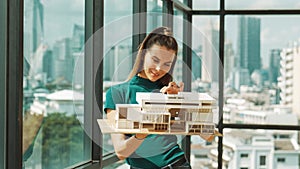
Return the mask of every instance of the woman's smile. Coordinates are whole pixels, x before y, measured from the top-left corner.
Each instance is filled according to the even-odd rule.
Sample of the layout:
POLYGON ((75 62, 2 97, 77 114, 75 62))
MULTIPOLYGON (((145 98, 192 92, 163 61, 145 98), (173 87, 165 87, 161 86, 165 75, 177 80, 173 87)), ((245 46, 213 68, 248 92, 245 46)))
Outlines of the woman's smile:
POLYGON ((169 50, 165 47, 157 45, 153 45, 147 52, 145 56, 144 66, 144 70, 140 73, 141 77, 146 78, 153 82, 156 81, 161 78, 167 73, 170 71, 171 65, 174 59, 175 55, 175 51, 171 50, 169 50))

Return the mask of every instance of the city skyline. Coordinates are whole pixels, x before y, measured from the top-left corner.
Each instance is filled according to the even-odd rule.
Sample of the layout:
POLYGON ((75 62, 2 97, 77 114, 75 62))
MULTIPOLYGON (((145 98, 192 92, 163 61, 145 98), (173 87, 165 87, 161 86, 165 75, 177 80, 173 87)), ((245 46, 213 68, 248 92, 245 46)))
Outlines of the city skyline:
MULTIPOLYGON (((283 48, 294 42, 299 41, 300 37, 300 33, 299 29, 300 25, 300 17, 286 16, 272 16, 252 15, 252 17, 261 17, 261 48, 262 64, 263 68, 268 67, 269 61, 269 52, 273 49, 278 49, 283 48)), ((72 2, 68 1, 61 2, 58 0, 51 0, 45 1, 42 2, 46 6, 44 11, 45 15, 44 16, 47 21, 45 24, 45 34, 44 41, 51 46, 53 45, 55 41, 66 37, 66 35, 71 36, 72 27, 65 27, 65 25, 77 24, 84 25, 84 19, 82 14, 84 10, 84 2, 79 0, 73 1, 72 2), (69 8, 65 9, 61 3, 68 4, 69 8)), ((279 7, 288 8, 295 8, 300 7, 300 3, 292 0, 287 1, 290 3, 277 0, 262 2, 258 0, 253 1, 247 3, 231 0, 231 5, 227 7, 235 8, 239 7, 244 8, 248 7, 252 9, 254 7, 258 8, 271 7, 275 8, 279 7)), ((109 1, 105 1, 106 6, 114 6, 115 11, 128 11, 131 7, 131 3, 122 3, 126 5, 116 5, 120 1, 113 0, 109 1)), ((232 29, 237 30, 237 17, 228 15, 225 18, 225 25, 229 24, 231 25, 230 30, 232 29)), ((234 48, 236 52, 236 45, 237 35, 233 35, 235 31, 226 31, 226 34, 233 43, 234 48)), ((203 25, 202 23, 193 23, 197 28, 199 24, 203 25)), ((112 22, 119 17, 112 17, 111 20, 112 22)), ((199 1, 198 4, 204 4, 204 1, 199 1)))
MULTIPOLYGON (((206 92, 218 100, 224 101, 222 113, 219 118, 218 103, 214 112, 213 122, 217 124, 223 119, 221 123, 269 125, 297 125, 299 120, 295 117, 299 109, 298 102, 300 97, 295 97, 290 93, 300 96, 297 87, 300 82, 297 73, 299 68, 291 69, 291 58, 299 56, 299 52, 290 54, 290 50, 299 51, 298 48, 288 48, 290 42, 298 42, 300 37, 298 23, 293 24, 299 18, 292 16, 271 16, 245 15, 245 18, 251 18, 261 23, 252 27, 246 24, 239 25, 240 15, 225 15, 224 69, 225 79, 231 74, 237 74, 230 81, 235 84, 225 85, 223 98, 219 99, 219 90, 213 87, 213 81, 218 86, 220 81, 211 77, 203 78, 213 71, 218 74, 216 57, 219 53, 219 16, 193 16, 193 28, 200 33, 196 36, 192 35, 193 44, 192 63, 192 92, 206 92), (251 42, 255 47, 245 55, 243 69, 236 69, 236 58, 244 55, 238 53, 240 48, 248 48, 249 38, 253 38, 251 42), (259 66, 248 65, 248 54, 254 51, 261 56, 255 60, 259 66), (295 106, 279 104, 279 94, 288 101, 293 100, 295 106), (276 80, 282 74, 289 75, 282 81, 281 88, 276 80), (282 49, 286 50, 287 62, 279 56, 282 49), (239 33, 239 29, 249 29, 256 34, 239 33), (263 68, 269 67, 268 70, 259 69, 262 64, 263 68), (282 73, 284 68, 288 72, 282 73), (270 79, 266 79, 269 74, 270 79), (250 76, 249 71, 253 72, 250 76), (204 68, 205 64, 209 66, 204 68), (209 71, 204 73, 205 69, 209 71)), ((24 55, 31 52, 35 55, 29 63, 34 69, 31 74, 35 75, 42 74, 42 78, 48 75, 47 80, 41 81, 35 77, 28 77, 24 69, 24 85, 39 83, 33 87, 24 87, 23 113, 42 114, 46 117, 59 114, 59 119, 65 122, 61 117, 75 116, 71 118, 81 121, 74 126, 82 132, 73 135, 71 140, 64 142, 59 142, 58 146, 67 147, 72 144, 70 151, 66 151, 62 148, 58 149, 51 149, 52 154, 47 155, 47 147, 44 143, 58 140, 55 136, 59 129, 63 134, 62 139, 71 132, 64 130, 60 130, 62 125, 57 123, 49 128, 53 135, 45 133, 45 127, 41 130, 32 153, 29 160, 24 160, 24 168, 30 168, 60 165, 65 167, 82 160, 84 155, 80 152, 91 151, 84 146, 85 142, 81 133, 87 132, 84 127, 92 121, 85 116, 90 112, 94 112, 87 109, 91 93, 84 92, 86 88, 84 86, 85 81, 83 77, 86 73, 84 67, 84 61, 87 57, 82 57, 81 49, 84 44, 84 1, 78 0, 72 1, 44 0, 35 0, 35 2, 40 1, 43 7, 38 17, 27 17, 23 19, 33 25, 24 28, 28 32, 24 34, 24 55), (47 45, 46 51, 38 50, 29 51, 29 42, 42 49, 43 45, 47 45), (41 27, 37 30, 31 29, 37 24, 41 27), (74 63, 76 59, 80 60, 79 66, 74 63), (67 158, 59 156, 56 153, 67 155, 67 158), (32 18, 38 19, 31 23, 32 18), (64 165, 59 163, 64 160, 64 165), (73 143, 80 147, 75 147, 73 143)), ((267 168, 273 168, 271 162, 281 164, 283 160, 292 160, 291 165, 298 169, 299 142, 296 131, 285 132, 270 130, 254 130, 250 132, 242 127, 238 129, 232 129, 244 133, 238 135, 229 128, 225 128, 223 140, 224 150, 222 157, 224 159, 223 168, 245 168, 244 161, 248 160, 247 165, 252 166, 257 162, 256 166, 267 168), (287 143, 293 142, 295 147, 287 152, 280 148, 277 143, 283 141, 287 143), (261 150, 268 155, 261 154, 261 150)), ((105 2, 104 21, 110 29, 104 33, 104 52, 105 59, 103 63, 103 80, 100 86, 104 88, 103 93, 95 95, 103 98, 103 104, 106 100, 105 95, 106 89, 116 83, 110 82, 125 79, 131 67, 132 45, 132 15, 125 15, 132 13, 132 5, 125 0, 113 0, 105 2), (124 31, 128 33, 127 38, 123 39, 124 31), (120 1, 124 4, 119 6, 120 1)), ((216 164, 217 140, 209 144, 197 136, 191 138, 191 162, 198 168, 197 160, 210 160, 205 165, 212 166, 216 164)), ((179 43, 179 57, 182 57, 182 39, 183 33, 182 14, 175 9, 174 16, 174 31, 179 43)), ((104 135, 102 149, 105 155, 113 150, 110 138, 104 135)), ((147 30, 161 24, 161 14, 149 19, 153 25, 147 25, 147 30)), ((174 74, 176 81, 182 77, 182 60, 178 59, 180 65, 174 74)), ((299 59, 293 61, 295 67, 299 63, 299 59)), ((152 5, 156 6, 158 1, 154 0, 152 5)), ((206 3, 202 0, 198 3, 206 3)), ((24 136, 28 133, 23 131, 24 136)), ((261 4, 263 2, 253 1, 261 4)))

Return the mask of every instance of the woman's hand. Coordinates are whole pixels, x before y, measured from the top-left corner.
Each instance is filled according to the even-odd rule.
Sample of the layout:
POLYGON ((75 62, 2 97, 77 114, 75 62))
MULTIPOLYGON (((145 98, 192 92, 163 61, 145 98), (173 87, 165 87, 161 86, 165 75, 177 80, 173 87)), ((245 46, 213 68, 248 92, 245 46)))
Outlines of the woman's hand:
POLYGON ((178 83, 180 84, 178 85, 174 82, 170 82, 168 86, 165 86, 159 91, 165 94, 178 94, 178 92, 182 92, 184 88, 184 83, 182 82, 178 83))
POLYGON ((137 135, 136 133, 134 137, 139 140, 141 140, 145 139, 148 135, 149 134, 144 134, 138 133, 137 135))
POLYGON ((223 136, 219 131, 215 129, 214 132, 214 134, 200 134, 200 137, 205 140, 209 142, 212 142, 216 136, 221 137, 223 136))
MULTIPOLYGON (((111 134, 112 144, 113 142, 114 149, 118 158, 122 160, 128 157, 142 144, 143 140, 147 135, 148 134, 137 134, 134 136, 129 138, 126 138, 125 134, 111 134)), ((113 122, 115 119, 116 110, 108 109, 107 110, 106 109, 108 121, 109 120, 113 122)))
POLYGON ((211 142, 214 140, 215 136, 216 135, 208 134, 200 134, 200 137, 206 141, 211 142))

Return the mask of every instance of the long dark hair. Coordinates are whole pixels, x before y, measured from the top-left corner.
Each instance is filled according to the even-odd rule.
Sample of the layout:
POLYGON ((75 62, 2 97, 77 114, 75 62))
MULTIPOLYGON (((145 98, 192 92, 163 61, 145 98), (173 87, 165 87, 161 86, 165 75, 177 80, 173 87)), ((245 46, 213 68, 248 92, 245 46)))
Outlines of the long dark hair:
POLYGON ((158 27, 148 34, 143 41, 139 46, 137 55, 133 68, 128 77, 127 80, 129 80, 143 70, 144 58, 145 58, 146 50, 152 47, 154 44, 157 45, 165 47, 169 50, 173 50, 175 52, 175 56, 170 69, 163 77, 159 79, 162 85, 166 85, 173 80, 172 74, 173 74, 174 67, 177 59, 178 45, 175 38, 174 39, 173 34, 170 28, 166 27, 158 27))

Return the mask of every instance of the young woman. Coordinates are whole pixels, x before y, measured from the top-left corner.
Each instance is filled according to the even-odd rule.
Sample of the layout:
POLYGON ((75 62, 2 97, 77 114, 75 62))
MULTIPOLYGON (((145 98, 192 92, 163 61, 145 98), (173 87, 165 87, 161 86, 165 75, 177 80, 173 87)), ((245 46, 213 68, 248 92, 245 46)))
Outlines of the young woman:
MULTIPOLYGON (((127 81, 121 84, 113 86, 107 91, 106 97, 105 110, 108 118, 113 120, 115 112, 115 104, 136 104, 136 92, 157 92, 172 81, 172 75, 177 57, 178 45, 169 28, 165 27, 159 27, 151 32, 143 41, 140 45, 135 63, 127 81)), ((175 169, 184 168, 191 168, 185 157, 184 153, 179 147, 177 143, 177 137, 173 135, 135 134, 136 135, 124 134, 113 134, 111 135, 114 148, 118 158, 123 159, 131 166, 131 169, 142 169, 171 168, 175 169)))

